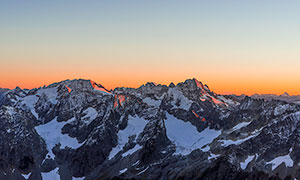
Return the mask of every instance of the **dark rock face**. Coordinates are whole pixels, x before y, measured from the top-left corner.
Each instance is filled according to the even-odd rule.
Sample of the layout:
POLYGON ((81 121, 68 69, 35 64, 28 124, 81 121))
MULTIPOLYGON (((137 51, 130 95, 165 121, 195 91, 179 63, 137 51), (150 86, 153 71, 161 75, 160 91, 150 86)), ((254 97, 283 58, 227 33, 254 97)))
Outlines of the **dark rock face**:
POLYGON ((17 175, 21 177, 20 173, 27 173, 39 166, 47 153, 46 146, 43 140, 37 133, 34 129, 34 124, 32 115, 23 111, 23 110, 11 107, 5 106, 0 107, 0 137, 1 141, 0 148, 0 152, 1 172, 2 170, 5 178, 2 179, 9 179, 11 176, 16 177, 17 175))
POLYGON ((228 95, 224 96, 215 94, 208 87, 195 79, 190 79, 176 85, 172 83, 168 86, 148 83, 138 88, 117 88, 110 92, 101 85, 89 80, 78 79, 62 81, 39 89, 25 90, 18 88, 12 90, 0 89, 0 179, 70 179, 77 177, 88 179, 205 179, 289 179, 300 178, 299 170, 300 156, 300 105, 276 100, 268 101, 245 96, 228 95))

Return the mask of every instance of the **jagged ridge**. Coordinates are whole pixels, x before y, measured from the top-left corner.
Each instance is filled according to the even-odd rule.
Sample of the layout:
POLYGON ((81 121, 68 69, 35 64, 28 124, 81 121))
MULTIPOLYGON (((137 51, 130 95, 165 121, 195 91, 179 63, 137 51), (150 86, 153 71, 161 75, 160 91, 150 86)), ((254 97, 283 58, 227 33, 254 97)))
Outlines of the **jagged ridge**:
POLYGON ((24 90, 17 88, 13 90, 2 90, 0 94, 0 137, 5 141, 0 147, 2 163, 0 175, 0 179, 17 178, 21 179, 28 176, 32 179, 50 179, 56 176, 62 179, 69 179, 73 177, 84 177, 88 179, 110 179, 114 178, 129 179, 209 179, 209 175, 216 178, 233 177, 237 179, 241 177, 254 178, 258 176, 266 178, 279 173, 277 178, 284 178, 288 175, 299 178, 298 156, 300 131, 299 133, 300 108, 298 104, 279 101, 266 101, 244 96, 239 97, 234 95, 223 96, 215 93, 196 79, 189 79, 176 85, 172 83, 168 86, 152 83, 147 83, 138 88, 119 88, 109 91, 99 84, 90 80, 77 79, 79 80, 67 80, 36 89, 24 90), (216 173, 213 168, 223 168, 216 173), (229 174, 238 170, 239 174, 229 174), (22 153, 25 148, 27 153, 22 153))

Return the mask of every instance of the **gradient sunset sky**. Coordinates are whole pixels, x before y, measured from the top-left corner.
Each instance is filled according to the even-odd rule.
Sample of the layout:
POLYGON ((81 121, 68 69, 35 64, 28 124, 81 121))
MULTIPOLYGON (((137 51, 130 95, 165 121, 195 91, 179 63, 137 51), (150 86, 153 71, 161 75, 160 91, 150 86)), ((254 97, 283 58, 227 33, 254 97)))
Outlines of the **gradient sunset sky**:
POLYGON ((51 0, 47 1, 33 0, 9 0, 0 2, 0 88, 14 88, 18 86, 25 88, 34 88, 67 79, 81 78, 94 80, 109 89, 118 86, 137 87, 149 81, 168 85, 171 82, 177 83, 194 77, 206 84, 217 93, 234 93, 239 94, 270 93, 281 94, 285 92, 292 94, 300 94, 300 0, 203 0, 180 1, 176 0, 111 0, 103 1, 81 0, 51 0))

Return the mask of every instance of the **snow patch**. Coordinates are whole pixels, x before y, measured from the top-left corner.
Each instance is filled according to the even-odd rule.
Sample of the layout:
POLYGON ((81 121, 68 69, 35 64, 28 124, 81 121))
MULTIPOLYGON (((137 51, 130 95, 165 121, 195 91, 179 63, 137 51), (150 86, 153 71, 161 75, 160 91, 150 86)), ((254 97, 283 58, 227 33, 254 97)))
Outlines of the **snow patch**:
POLYGON ((53 104, 57 104, 57 88, 55 87, 53 88, 49 88, 39 89, 36 94, 37 95, 30 95, 23 98, 20 98, 21 102, 21 105, 24 105, 28 107, 33 115, 38 119, 38 115, 35 110, 35 106, 39 98, 42 94, 45 94, 50 102, 53 104))
POLYGON ((60 168, 55 168, 55 169, 47 173, 43 173, 43 172, 41 173, 42 177, 43 180, 60 180, 60 176, 58 172, 58 169, 60 168))
POLYGON ((243 170, 246 169, 246 168, 250 161, 251 162, 254 158, 256 156, 252 155, 254 156, 248 156, 245 161, 240 163, 240 165, 243 170))
POLYGON ((22 174, 22 175, 25 179, 29 179, 29 178, 31 174, 31 172, 27 174, 22 174))
POLYGON ((85 125, 87 125, 91 123, 98 115, 97 111, 95 111, 97 110, 91 107, 88 108, 82 112, 86 114, 86 115, 81 118, 84 119, 85 125))
POLYGON ((149 166, 137 174, 138 175, 142 174, 148 170, 149 166))
POLYGON ((233 144, 236 145, 238 145, 248 140, 257 136, 258 134, 259 136, 259 132, 255 133, 254 134, 242 139, 234 140, 219 140, 224 146, 225 147, 226 147, 233 144))
POLYGON ((291 106, 288 104, 283 104, 285 105, 280 105, 275 108, 274 111, 274 115, 276 116, 284 114, 287 110, 292 110, 291 106))
POLYGON ((165 121, 166 130, 168 138, 176 145, 176 150, 175 154, 179 154, 186 155, 190 153, 194 150, 210 143, 217 137, 221 134, 221 131, 219 131, 207 128, 200 132, 198 132, 197 128, 194 126, 189 122, 185 122, 167 113, 167 118, 165 121))
POLYGON ((121 170, 120 169, 119 174, 122 174, 126 172, 127 170, 127 168, 125 168, 121 170))
POLYGON ((147 97, 143 99, 143 102, 149 105, 150 106, 159 107, 161 103, 161 100, 156 100, 149 98, 151 97, 147 97))
MULTIPOLYGON (((120 130, 118 133, 118 145, 112 149, 112 150, 109 155, 109 159, 113 158, 118 152, 122 150, 126 143, 127 143, 130 136, 135 135, 137 136, 144 130, 145 126, 148 122, 148 121, 142 118, 140 118, 136 116, 129 116, 128 119, 127 127, 123 130, 120 130)), ((137 145, 132 149, 134 149, 138 147, 137 145)), ((130 150, 129 154, 131 152, 130 150)))
POLYGON ((182 92, 181 92, 176 88, 169 88, 168 93, 171 96, 173 96, 174 101, 171 102, 172 106, 177 106, 177 107, 188 111, 190 107, 193 102, 183 95, 182 92), (179 106, 175 105, 178 103, 176 102, 179 102, 179 106))
POLYGON ((53 104, 57 104, 57 95, 58 97, 57 88, 55 87, 53 88, 49 88, 41 89, 37 91, 36 95, 41 96, 43 94, 45 94, 50 102, 53 104))
POLYGON ((272 165, 272 170, 273 170, 277 167, 283 162, 284 162, 287 167, 292 167, 294 162, 293 161, 290 156, 289 153, 288 155, 276 157, 276 158, 268 162, 269 163, 273 164, 272 165))
POLYGON ((132 154, 138 150, 142 148, 142 146, 141 146, 137 144, 138 145, 133 146, 135 147, 129 150, 123 154, 122 153, 122 157, 125 157, 131 154, 132 154))
POLYGON ((219 99, 226 103, 226 104, 233 105, 238 105, 241 103, 231 100, 233 99, 228 99, 223 96, 218 96, 218 100, 219 99))
POLYGON ((67 122, 57 122, 56 118, 51 121, 45 124, 37 126, 35 128, 38 134, 45 140, 49 154, 51 158, 54 158, 55 155, 52 153, 52 149, 55 145, 59 143, 61 144, 61 148, 69 147, 75 149, 76 149, 82 145, 81 143, 80 145, 76 139, 77 138, 72 138, 66 134, 62 134, 61 130, 63 127, 67 122))
POLYGON ((84 180, 86 178, 84 177, 72 177, 72 180, 84 180))
POLYGON ((252 122, 242 122, 238 124, 232 128, 232 131, 235 131, 247 126, 252 122))
POLYGON ((35 110, 35 105, 37 102, 39 98, 35 95, 31 95, 24 97, 22 100, 21 105, 24 105, 28 107, 33 115, 38 119, 38 115, 35 110))
POLYGON ((208 160, 213 159, 214 159, 220 156, 221 155, 217 154, 210 153, 209 158, 208 156, 208 160))

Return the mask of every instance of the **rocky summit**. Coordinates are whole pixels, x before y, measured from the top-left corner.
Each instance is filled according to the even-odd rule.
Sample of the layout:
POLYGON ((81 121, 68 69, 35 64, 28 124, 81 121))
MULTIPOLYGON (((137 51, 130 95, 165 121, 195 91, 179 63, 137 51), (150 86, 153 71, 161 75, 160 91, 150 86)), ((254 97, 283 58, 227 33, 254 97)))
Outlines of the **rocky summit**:
POLYGON ((21 180, 25 179, 36 180, 53 180, 57 179, 68 180, 73 180, 85 179, 90 180, 123 179, 168 180, 199 179, 203 180, 234 179, 300 179, 300 104, 296 103, 277 100, 231 95, 219 95, 211 91, 208 86, 195 79, 189 79, 176 85, 172 83, 168 86, 152 83, 148 83, 138 88, 117 88, 110 91, 100 84, 89 80, 77 79, 79 80, 67 80, 36 89, 26 89, 16 88, 12 90, 0 89, 0 180, 21 180))

